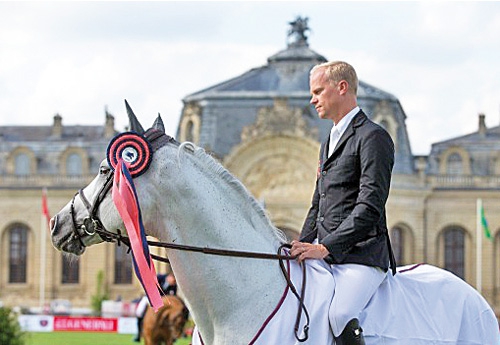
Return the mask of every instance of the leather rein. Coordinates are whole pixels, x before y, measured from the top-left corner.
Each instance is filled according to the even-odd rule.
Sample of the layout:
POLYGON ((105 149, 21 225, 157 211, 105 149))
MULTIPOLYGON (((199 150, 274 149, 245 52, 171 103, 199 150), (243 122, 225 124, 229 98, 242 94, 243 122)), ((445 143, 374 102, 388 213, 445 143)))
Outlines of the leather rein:
MULTIPOLYGON (((304 302, 305 297, 306 277, 306 267, 304 262, 300 263, 303 275, 302 280, 301 292, 299 293, 291 280, 284 263, 286 261, 296 260, 296 256, 285 255, 281 254, 282 250, 286 248, 291 248, 291 245, 286 243, 281 245, 278 250, 277 254, 230 250, 194 246, 147 240, 148 246, 159 247, 169 249, 202 253, 208 255, 212 255, 232 257, 275 260, 279 261, 280 268, 286 281, 287 285, 290 290, 298 300, 299 306, 296 318, 294 329, 296 339, 300 342, 304 342, 308 339, 308 335, 310 320, 309 314, 304 302), (302 315, 303 310, 306 320, 303 329, 304 336, 301 338, 299 334, 300 322, 302 315)), ((73 226, 73 231, 76 237, 85 248, 82 236, 93 236, 97 234, 105 242, 117 243, 118 247, 122 243, 128 247, 128 252, 132 251, 129 237, 123 236, 118 228, 116 233, 110 232, 104 226, 98 215, 99 207, 109 191, 111 190, 113 183, 113 173, 110 171, 103 186, 100 189, 94 202, 90 204, 82 188, 75 194, 71 201, 70 210, 73 226), (78 224, 74 205, 77 195, 81 200, 88 212, 88 216, 83 219, 83 223, 78 224)), ((169 263, 168 258, 162 257, 154 254, 150 254, 153 259, 162 262, 169 263)))

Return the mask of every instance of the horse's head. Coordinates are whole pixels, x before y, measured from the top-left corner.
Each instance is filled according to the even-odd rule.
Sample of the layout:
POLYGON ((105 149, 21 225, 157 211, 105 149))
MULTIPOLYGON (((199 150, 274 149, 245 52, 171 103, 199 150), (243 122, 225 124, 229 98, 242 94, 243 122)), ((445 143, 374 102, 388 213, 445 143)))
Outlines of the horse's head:
POLYGON ((158 117, 150 130, 145 131, 137 119, 127 102, 125 101, 129 118, 131 132, 123 133, 113 138, 108 147, 108 157, 101 162, 98 174, 90 184, 79 191, 67 205, 50 220, 51 236, 53 244, 58 250, 78 255, 84 253, 85 247, 105 241, 115 241, 126 233, 122 219, 112 199, 112 192, 115 162, 120 158, 127 162, 132 176, 136 185, 142 187, 136 189, 138 198, 141 202, 141 210, 146 211, 155 205, 146 195, 152 191, 147 182, 151 174, 147 171, 151 163, 153 152, 158 148, 167 144, 179 145, 174 139, 166 135, 162 120, 158 117))

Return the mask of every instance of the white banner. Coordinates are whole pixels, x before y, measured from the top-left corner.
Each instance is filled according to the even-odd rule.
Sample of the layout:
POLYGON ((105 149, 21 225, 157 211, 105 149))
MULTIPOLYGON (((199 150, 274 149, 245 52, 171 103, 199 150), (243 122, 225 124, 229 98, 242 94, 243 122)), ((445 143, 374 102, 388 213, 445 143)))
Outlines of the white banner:
POLYGON ((20 315, 18 318, 19 323, 23 331, 38 332, 52 332, 54 324, 54 317, 49 315, 20 315))
MULTIPOLYGON (((115 324, 117 324, 117 327, 113 327, 113 331, 124 334, 137 334, 137 319, 134 317, 106 318, 71 317, 58 317, 58 322, 65 321, 72 321, 72 324, 78 323, 79 324, 87 320, 94 319, 98 321, 106 320, 115 324)), ((18 318, 19 323, 23 331, 34 332, 54 332, 54 316, 50 315, 19 315, 18 318)), ((94 331, 106 331, 106 329, 95 329, 94 331)), ((83 329, 75 328, 74 331, 83 331, 83 329)))

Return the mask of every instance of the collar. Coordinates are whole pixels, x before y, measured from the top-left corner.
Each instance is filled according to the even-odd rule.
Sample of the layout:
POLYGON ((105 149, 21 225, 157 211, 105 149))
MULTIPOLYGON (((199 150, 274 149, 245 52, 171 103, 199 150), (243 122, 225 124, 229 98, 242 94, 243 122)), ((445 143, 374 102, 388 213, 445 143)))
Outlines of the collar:
POLYGON ((354 108, 349 112, 336 124, 332 127, 332 132, 335 128, 336 129, 340 135, 339 136, 339 137, 343 137, 342 136, 350 123, 354 117, 360 110, 359 106, 357 106, 354 108))

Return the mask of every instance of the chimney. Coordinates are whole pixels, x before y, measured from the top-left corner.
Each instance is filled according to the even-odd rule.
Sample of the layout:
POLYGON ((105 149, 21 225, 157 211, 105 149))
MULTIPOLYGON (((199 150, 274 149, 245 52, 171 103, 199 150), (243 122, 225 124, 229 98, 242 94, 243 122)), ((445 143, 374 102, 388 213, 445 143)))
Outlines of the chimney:
POLYGON ((479 126, 478 131, 481 136, 485 136, 486 134, 487 128, 485 124, 485 115, 482 113, 480 113, 479 116, 479 126))
POLYGON ((106 107, 105 112, 105 138, 110 138, 114 137, 115 133, 114 124, 114 116, 110 114, 106 107))
POLYGON ((55 138, 61 138, 62 136, 62 118, 60 114, 56 114, 53 119, 54 119, 52 130, 52 136, 55 138))

